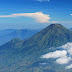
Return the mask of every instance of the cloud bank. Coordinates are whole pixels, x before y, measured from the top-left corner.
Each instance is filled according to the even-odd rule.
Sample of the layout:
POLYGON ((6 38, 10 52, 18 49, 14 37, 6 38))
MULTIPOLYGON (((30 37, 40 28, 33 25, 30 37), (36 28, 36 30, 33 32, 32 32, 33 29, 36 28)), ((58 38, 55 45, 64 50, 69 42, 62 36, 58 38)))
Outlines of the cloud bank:
POLYGON ((72 68, 72 64, 68 66, 66 66, 66 69, 71 69, 72 68))
POLYGON ((56 50, 58 51, 48 53, 44 55, 43 54, 41 58, 57 58, 66 56, 67 52, 65 50, 61 51, 60 51, 56 50))
POLYGON ((36 19, 34 20, 40 23, 49 23, 49 19, 52 19, 48 16, 50 15, 44 14, 41 12, 37 12, 35 13, 21 13, 17 14, 5 15, 0 15, 0 17, 22 17, 20 16, 26 17, 30 17, 36 19))
POLYGON ((61 48, 66 49, 64 50, 68 50, 67 51, 71 56, 72 54, 72 43, 68 43, 60 47, 61 48))
POLYGON ((67 49, 71 49, 72 47, 72 43, 68 43, 64 45, 59 48, 67 49))
POLYGON ((50 0, 49 0, 38 0, 36 1, 43 2, 45 1, 50 2, 50 0))
MULTIPOLYGON (((41 58, 46 58, 47 59, 52 58, 56 58, 56 61, 55 62, 59 64, 68 64, 71 60, 72 62, 72 43, 68 43, 64 45, 56 48, 61 49, 63 50, 57 50, 53 52, 51 52, 41 56, 41 58)), ((65 67, 65 69, 71 69, 72 68, 72 64, 70 65, 65 67)))
POLYGON ((52 58, 57 58, 56 61, 56 63, 61 64, 67 64, 71 59, 71 57, 67 57, 67 51, 65 50, 59 51, 61 50, 56 50, 58 51, 48 53, 44 55, 43 54, 41 58, 47 58, 45 59, 52 58))
POLYGON ((71 57, 64 56, 66 57, 62 57, 56 60, 57 63, 60 64, 67 64, 71 59, 71 57))

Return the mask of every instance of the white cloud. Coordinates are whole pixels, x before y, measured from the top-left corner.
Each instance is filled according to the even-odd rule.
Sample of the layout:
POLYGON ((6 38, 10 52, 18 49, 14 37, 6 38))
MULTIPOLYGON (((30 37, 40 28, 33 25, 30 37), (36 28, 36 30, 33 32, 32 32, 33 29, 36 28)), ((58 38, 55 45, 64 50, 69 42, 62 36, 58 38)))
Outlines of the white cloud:
POLYGON ((43 2, 45 1, 50 2, 50 0, 49 0, 38 0, 36 1, 43 2))
MULTIPOLYGON (((54 52, 51 52, 41 56, 41 58, 47 58, 45 59, 52 58, 56 58, 56 63, 61 64, 68 64, 70 60, 71 62, 72 60, 72 43, 68 43, 64 45, 56 48, 60 49, 64 49, 62 50, 58 50, 54 52)), ((72 68, 72 64, 68 66, 66 66, 66 69, 71 69, 72 68)))
POLYGON ((67 50, 70 55, 72 55, 72 48, 68 50, 67 50))
POLYGON ((38 64, 43 65, 48 64, 46 62, 44 63, 40 63, 38 64))
POLYGON ((41 58, 56 58, 63 57, 67 55, 67 52, 64 50, 61 51, 59 50, 60 51, 56 50, 58 51, 48 53, 44 55, 43 54, 41 58))
POLYGON ((71 13, 70 15, 72 15, 71 13))
POLYGON ((68 43, 60 47, 61 48, 66 49, 69 54, 72 55, 72 43, 68 43))
POLYGON ((50 15, 44 14, 41 12, 37 12, 35 13, 21 13, 17 14, 5 15, 0 15, 0 17, 21 17, 21 16, 34 18, 37 22, 42 23, 49 23, 49 19, 52 19, 48 16, 50 15))
POLYGON ((71 59, 71 57, 63 56, 65 57, 62 57, 56 60, 57 63, 60 64, 67 64, 71 59))
POLYGON ((71 49, 72 47, 72 43, 68 43, 62 46, 61 47, 61 48, 66 49, 71 49))
POLYGON ((66 66, 66 69, 71 69, 72 68, 72 64, 68 66, 66 66))

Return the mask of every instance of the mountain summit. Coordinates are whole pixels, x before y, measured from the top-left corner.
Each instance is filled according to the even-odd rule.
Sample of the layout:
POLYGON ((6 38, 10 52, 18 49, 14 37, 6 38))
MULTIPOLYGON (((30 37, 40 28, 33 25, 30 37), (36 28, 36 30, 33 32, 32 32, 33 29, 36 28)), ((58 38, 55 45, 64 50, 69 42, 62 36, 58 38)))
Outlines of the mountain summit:
MULTIPOLYGON (((69 30, 60 24, 52 24, 47 27, 46 28, 39 32, 35 35, 25 40, 24 40, 20 43, 17 42, 18 44, 16 44, 16 42, 14 43, 14 40, 12 40, 11 42, 6 43, 5 45, 3 45, 5 47, 5 45, 8 46, 7 44, 9 43, 11 43, 9 47, 11 46, 12 47, 11 45, 12 44, 12 41, 13 41, 13 44, 14 44, 13 47, 18 47, 19 49, 20 45, 21 45, 21 48, 49 48, 49 47, 57 47, 66 44, 67 42, 72 42, 72 31, 69 30), (16 46, 14 46, 14 45, 16 45, 16 46), (17 46, 17 45, 19 45, 19 46, 17 46)), ((20 42, 20 41, 19 41, 20 42)))
POLYGON ((30 48, 34 47, 43 48, 56 47, 60 46, 68 42, 72 42, 72 32, 60 24, 52 24, 50 25, 38 33, 34 36, 25 41, 24 41, 23 45, 26 46, 27 44, 27 47, 32 47, 30 48))

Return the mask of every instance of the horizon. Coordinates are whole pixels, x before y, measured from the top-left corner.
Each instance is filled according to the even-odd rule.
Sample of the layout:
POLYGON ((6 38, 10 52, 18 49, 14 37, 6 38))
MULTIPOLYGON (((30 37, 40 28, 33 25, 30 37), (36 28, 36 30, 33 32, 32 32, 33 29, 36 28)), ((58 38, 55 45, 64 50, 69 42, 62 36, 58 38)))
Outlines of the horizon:
MULTIPOLYGON (((53 25, 59 24, 57 23, 53 23, 51 24, 48 25, 48 26, 44 26, 41 28, 12 28, 0 29, 0 31, 5 30, 24 30, 22 29, 26 30, 24 29, 29 30, 41 30, 49 26, 53 24, 53 25)), ((72 27, 69 28, 61 24, 58 25, 61 25, 70 30, 72 27)))

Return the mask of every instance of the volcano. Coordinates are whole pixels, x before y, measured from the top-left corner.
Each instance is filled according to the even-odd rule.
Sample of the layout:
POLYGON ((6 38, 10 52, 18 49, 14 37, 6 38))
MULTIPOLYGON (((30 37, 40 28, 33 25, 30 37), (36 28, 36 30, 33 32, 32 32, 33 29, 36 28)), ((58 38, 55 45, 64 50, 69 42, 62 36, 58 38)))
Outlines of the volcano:
MULTIPOLYGON (((5 72, 9 72, 7 71, 12 72, 10 71, 15 72, 35 72, 36 69, 36 72, 70 72, 64 69, 63 69, 62 65, 61 67, 58 65, 56 63, 55 67, 54 64, 53 60, 49 60, 43 59, 42 61, 41 56, 41 55, 45 54, 49 52, 51 52, 57 50, 57 47, 61 46, 69 42, 72 42, 72 31, 69 30, 60 24, 52 24, 50 25, 41 31, 39 32, 35 35, 27 39, 23 40, 16 39, 16 38, 1 46, 0 49, 0 55, 1 53, 0 57, 2 57, 2 59, 5 59, 0 61, 1 63, 0 65, 4 68, 10 67, 10 69, 5 69, 5 72), (45 64, 43 63, 47 63, 47 65, 43 66, 40 64, 45 64), (60 69, 60 71, 56 71, 59 69, 60 69), (6 63, 6 61, 8 62, 10 63, 6 63), (13 69, 11 68, 16 67, 13 69), (53 67, 54 65, 54 69, 53 67), (56 68, 57 67, 59 68, 56 68)), ((0 71, 2 72, 2 70, 0 67, 0 71)))

